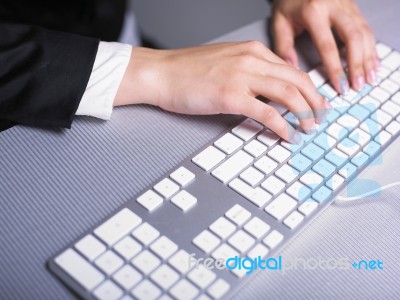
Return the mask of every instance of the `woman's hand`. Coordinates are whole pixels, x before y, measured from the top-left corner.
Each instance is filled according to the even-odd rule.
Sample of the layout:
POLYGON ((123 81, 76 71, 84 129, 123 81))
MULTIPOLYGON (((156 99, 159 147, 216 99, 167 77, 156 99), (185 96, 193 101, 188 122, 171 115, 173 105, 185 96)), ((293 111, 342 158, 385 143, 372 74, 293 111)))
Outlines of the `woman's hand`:
POLYGON ((294 47, 294 37, 305 30, 309 32, 324 64, 331 82, 337 91, 343 94, 347 92, 349 85, 341 63, 337 46, 332 31, 334 27, 339 37, 345 44, 349 75, 352 87, 357 90, 361 90, 366 81, 371 84, 376 84, 376 73, 379 63, 376 52, 374 36, 370 28, 358 9, 353 0, 274 0, 273 31, 276 53, 290 64, 297 66, 297 56, 294 47))
POLYGON ((284 139, 296 143, 300 142, 300 135, 282 117, 274 108, 254 97, 261 95, 271 100, 282 104, 299 117, 302 129, 306 132, 312 132, 315 128, 315 122, 322 122, 329 104, 318 92, 307 74, 290 66, 274 54, 259 41, 236 43, 223 43, 176 50, 156 50, 144 48, 133 48, 131 60, 118 91, 114 106, 138 103, 145 103, 155 105, 169 111, 187 114, 241 114, 252 118, 264 124, 284 139))

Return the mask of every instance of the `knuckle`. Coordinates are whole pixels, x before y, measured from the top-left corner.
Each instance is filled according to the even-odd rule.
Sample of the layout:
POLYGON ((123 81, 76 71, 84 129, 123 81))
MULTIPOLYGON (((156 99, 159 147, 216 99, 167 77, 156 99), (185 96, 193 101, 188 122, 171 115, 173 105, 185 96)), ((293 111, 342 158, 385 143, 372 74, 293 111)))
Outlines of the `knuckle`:
POLYGON ((278 113, 273 107, 266 105, 264 105, 261 112, 261 120, 264 124, 268 124, 266 123, 273 121, 276 117, 278 113))
POLYGON ((311 0, 304 6, 303 7, 301 13, 304 20, 312 20, 312 18, 314 18, 318 17, 321 13, 321 5, 319 1, 315 1, 311 0))
POLYGON ((297 97, 298 96, 298 92, 296 88, 292 85, 290 84, 284 84, 282 87, 282 95, 285 100, 289 100, 297 97))
POLYGON ((252 40, 247 42, 246 43, 246 47, 251 51, 255 53, 259 53, 265 51, 266 48, 264 44, 261 42, 257 40, 252 40))

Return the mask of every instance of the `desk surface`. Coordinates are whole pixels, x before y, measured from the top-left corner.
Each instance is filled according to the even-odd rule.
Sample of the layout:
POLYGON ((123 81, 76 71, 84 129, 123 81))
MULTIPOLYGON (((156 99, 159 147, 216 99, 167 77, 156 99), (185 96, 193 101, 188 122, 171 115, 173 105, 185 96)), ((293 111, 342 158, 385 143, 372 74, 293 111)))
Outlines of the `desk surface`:
MULTIPOLYGON (((112 120, 107 122, 85 117, 77 117, 71 130, 45 130, 19 126, 0 134, 0 226, 1 230, 0 259, 0 299, 70 299, 73 295, 46 270, 45 264, 47 259, 147 186, 186 157, 212 139, 227 127, 238 121, 236 116, 183 116, 164 112, 156 108, 140 105, 115 109, 112 120)), ((400 264, 397 258, 400 241, 400 189, 395 187, 381 193, 380 197, 370 199, 354 205, 332 205, 281 252, 283 257, 300 258, 346 258, 356 261, 362 259, 379 259, 384 262, 384 271, 330 270, 293 270, 283 273, 259 272, 247 286, 237 294, 237 298, 281 299, 296 298, 334 299, 339 298, 400 298, 398 279, 400 275, 400 264)), ((399 21, 400 1, 360 1, 362 9, 379 39, 400 50, 399 21)), ((363 178, 376 179, 381 185, 400 180, 398 172, 400 162, 396 160, 400 145, 399 140, 384 154, 382 163, 372 167, 363 174, 363 178)), ((217 41, 257 39, 269 44, 266 33, 266 22, 261 20, 222 37, 217 41)), ((303 67, 317 62, 306 37, 298 41, 304 55, 303 67)))

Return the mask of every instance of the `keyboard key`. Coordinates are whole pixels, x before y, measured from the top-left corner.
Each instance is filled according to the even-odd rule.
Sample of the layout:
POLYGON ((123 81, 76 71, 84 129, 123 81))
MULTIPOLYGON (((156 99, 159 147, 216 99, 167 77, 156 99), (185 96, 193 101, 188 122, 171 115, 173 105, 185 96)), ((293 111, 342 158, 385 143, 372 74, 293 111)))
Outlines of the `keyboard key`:
POLYGON ((326 83, 318 89, 319 93, 329 100, 330 101, 332 100, 338 95, 336 91, 330 84, 326 83))
POLYGON ((165 260, 166 259, 178 250, 178 246, 168 238, 166 236, 162 236, 159 238, 154 242, 150 245, 150 249, 160 257, 165 260))
POLYGON ((311 170, 310 170, 300 178, 300 181, 305 184, 312 189, 313 189, 322 183, 323 179, 320 175, 315 172, 311 170))
POLYGON ((240 174, 240 178, 242 179, 253 187, 258 183, 264 178, 264 174, 259 171, 253 167, 250 167, 248 168, 240 174))
POLYGON ((330 136, 339 141, 343 139, 348 134, 348 130, 340 125, 336 123, 334 123, 328 127, 326 131, 330 136))
POLYGON ((337 189, 341 187, 344 182, 344 178, 339 175, 340 174, 335 174, 326 182, 326 186, 332 190, 332 191, 336 191, 337 189))
POLYGON ((83 238, 75 244, 75 248, 89 260, 92 261, 101 254, 105 252, 107 250, 106 249, 105 245, 92 235, 88 234, 83 238))
POLYGON ((135 269, 129 265, 125 265, 113 275, 113 279, 126 290, 129 290, 138 283, 142 280, 143 276, 135 269))
POLYGON ((271 150, 267 153, 267 155, 279 163, 283 163, 286 159, 290 157, 291 154, 292 153, 280 145, 277 145, 271 150))
POLYGON ((246 225, 245 223, 244 229, 253 236, 257 239, 259 239, 263 236, 270 230, 270 226, 266 223, 257 217, 253 217, 246 225))
POLYGON ((259 132, 263 129, 263 126, 257 122, 249 118, 245 120, 240 124, 234 128, 232 129, 232 133, 239 137, 244 141, 248 141, 252 138, 259 132))
MULTIPOLYGON (((369 116, 370 112, 366 108, 359 104, 355 104, 350 108, 348 112, 357 119, 357 125, 359 120, 360 123, 361 122, 363 121, 369 116)), ((349 128, 354 128, 355 126, 351 127, 349 128)), ((344 126, 343 123, 342 126, 344 126)), ((353 125, 352 123, 351 125, 353 125)))
POLYGON ((235 233, 228 239, 228 243, 241 253, 243 254, 244 253, 252 247, 256 240, 242 230, 240 230, 235 233))
POLYGON ((224 214, 229 219, 234 223, 239 226, 243 225, 251 216, 251 213, 245 209, 241 206, 237 204, 236 204, 224 214))
POLYGON ((392 119, 392 117, 388 114, 382 110, 380 109, 379 109, 371 115, 370 118, 378 123, 383 126, 386 126, 392 119))
POLYGON ((382 105, 381 109, 393 117, 396 117, 400 112, 400 106, 391 101, 388 101, 382 105))
POLYGON ((382 103, 389 99, 390 95, 390 94, 383 89, 377 86, 371 91, 370 96, 371 96, 375 99, 381 103, 382 103))
POLYGON ((390 76, 390 78, 391 80, 399 85, 400 85, 400 71, 397 71, 393 72, 390 76))
POLYGON ((341 95, 344 99, 352 104, 356 103, 361 97, 361 93, 357 91, 353 90, 355 89, 350 88, 346 94, 347 95, 341 95))
POLYGON ((102 300, 116 300, 120 298, 123 294, 123 291, 116 285, 112 282, 112 281, 108 280, 104 282, 101 285, 95 289, 93 293, 96 297, 97 299, 102 300))
POLYGON ((169 198, 179 190, 179 186, 169 179, 167 178, 164 179, 159 182, 159 183, 154 186, 154 189, 159 193, 166 198, 169 198))
POLYGON ((224 217, 220 217, 209 226, 210 230, 222 239, 226 239, 228 237, 236 230, 236 226, 225 218, 224 217))
POLYGON ((256 258, 259 256, 263 259, 267 257, 269 250, 269 249, 262 244, 256 244, 255 247, 248 252, 248 257, 251 258, 256 258))
POLYGON ((248 154, 242 150, 241 149, 224 162, 212 172, 212 175, 224 183, 228 182, 245 168, 253 161, 253 157, 248 154))
POLYGON ((149 281, 149 280, 146 279, 143 281, 137 286, 132 290, 132 294, 138 299, 143 300, 153 300, 158 298, 161 294, 162 293, 160 289, 154 284, 149 281))
POLYGON ((237 256, 240 256, 239 252, 238 252, 232 248, 232 247, 227 244, 222 244, 213 252, 211 256, 216 260, 223 260, 224 262, 229 258, 237 256))
POLYGON ((257 206, 260 207, 264 205, 271 199, 271 195, 259 187, 255 188, 253 188, 241 180, 237 178, 236 178, 230 182, 228 186, 243 196, 251 202, 257 206))
POLYGON ((392 121, 386 128, 385 130, 390 133, 390 134, 394 136, 397 135, 400 130, 400 124, 396 121, 392 121))
POLYGON ((264 131, 264 132, 257 136, 257 139, 261 142, 270 147, 277 143, 279 139, 280 139, 278 135, 268 129, 264 131))
POLYGON ((318 135, 314 141, 315 144, 325 151, 330 150, 328 149, 333 149, 336 143, 336 139, 335 139, 327 134, 328 133, 323 132, 319 136, 318 135))
POLYGON ((159 231, 149 224, 145 222, 140 226, 132 232, 132 235, 144 245, 148 245, 153 241, 160 235, 159 231))
POLYGON ((298 153, 288 161, 289 164, 295 168, 300 172, 304 172, 311 164, 313 162, 306 157, 300 153, 298 153))
POLYGON ((325 151, 313 143, 311 143, 307 145, 301 152, 303 154, 313 161, 315 161, 319 159, 323 156, 324 152, 325 151))
POLYGON ((304 220, 304 216, 300 213, 297 211, 293 211, 283 222, 286 226, 293 230, 294 229, 304 220))
POLYGON ((168 261, 171 266, 176 269, 179 273, 184 274, 188 272, 193 266, 191 265, 192 259, 191 261, 191 256, 184 250, 180 250, 174 254, 168 261))
MULTIPOLYGON (((395 103, 399 105, 400 105, 400 92, 397 92, 396 94, 392 96, 391 100, 395 103)), ((400 75, 400 72, 399 73, 400 75)))
MULTIPOLYGON (((346 128, 347 130, 352 131, 358 125, 359 121, 359 120, 352 116, 348 114, 346 114, 338 118, 337 123, 346 128)), ((367 115, 369 114, 367 110, 367 115)), ((353 110, 353 107, 352 108, 353 110)))
POLYGON ((374 156, 377 153, 381 151, 382 151, 381 147, 382 146, 374 141, 372 141, 366 145, 363 150, 363 152, 364 152, 370 156, 374 156))
POLYGON ((325 157, 325 159, 337 167, 341 167, 348 159, 348 155, 339 150, 335 148, 334 147, 325 157))
POLYGON ((286 164, 282 166, 275 172, 275 175, 287 183, 289 183, 293 181, 299 174, 299 173, 296 169, 291 166, 287 164, 286 164))
POLYGON ((330 124, 336 120, 339 116, 340 115, 338 111, 334 110, 330 110, 326 116, 326 121, 330 124))
POLYGON ((349 109, 350 105, 351 104, 342 98, 340 97, 335 97, 330 103, 334 109, 340 113, 341 114, 345 112, 349 109))
POLYGON ((280 220, 285 216, 295 207, 296 207, 297 203, 294 199, 287 195, 288 194, 282 193, 284 194, 281 194, 274 200, 265 208, 265 211, 278 220, 280 220))
POLYGON ((381 65, 378 70, 377 74, 378 80, 379 83, 389 76, 391 72, 392 71, 387 68, 381 65))
POLYGON ((399 89, 399 85, 391 80, 389 79, 385 79, 380 83, 380 87, 381 87, 385 90, 391 95, 392 95, 398 91, 399 89))
POLYGON ((391 134, 385 131, 382 131, 376 135, 374 139, 374 141, 383 146, 384 145, 386 145, 390 140, 392 136, 391 135, 391 134))
POLYGON ((264 156, 262 157, 254 163, 254 166, 268 176, 278 165, 275 161, 270 158, 266 156, 264 156))
POLYGON ((319 161, 313 166, 313 170, 320 174, 322 177, 327 178, 335 171, 335 166, 324 159, 323 159, 319 161))
POLYGON ((229 155, 231 154, 238 149, 243 145, 243 141, 232 134, 230 133, 226 133, 226 134, 215 142, 214 145, 224 152, 229 155))
POLYGON ((210 170, 223 160, 226 156, 224 153, 212 146, 209 146, 191 160, 197 165, 204 170, 208 172, 210 170))
POLYGON ((351 163, 358 167, 359 168, 363 167, 365 165, 369 158, 369 156, 363 152, 359 152, 356 156, 351 159, 351 163))
POLYGON ((142 222, 142 219, 130 210, 125 208, 119 212, 105 222, 94 230, 95 235, 99 237, 102 240, 108 245, 112 245, 125 235, 128 233, 142 222))
POLYGON ((373 136, 375 135, 381 130, 382 126, 369 118, 364 121, 364 122, 360 124, 360 128, 364 131, 371 136, 373 136))
POLYGON ((299 149, 303 147, 304 141, 308 139, 307 138, 311 138, 311 135, 307 134, 304 134, 301 142, 299 144, 295 144, 282 140, 279 144, 288 150, 293 153, 298 151, 299 149), (304 137, 305 135, 306 137, 305 139, 304 137))
POLYGON ((381 43, 377 43, 376 46, 377 56, 378 54, 379 59, 383 59, 385 57, 391 52, 391 48, 387 46, 386 45, 381 43))
POLYGON ((55 263, 60 267, 67 273, 77 282, 83 287, 87 290, 91 290, 99 284, 105 279, 105 276, 75 251, 69 248, 55 258, 55 263))
POLYGON ((340 142, 337 146, 337 148, 349 156, 353 156, 360 150, 360 146, 354 141, 348 138, 345 138, 344 140, 340 142))
POLYGON ((282 181, 274 176, 269 176, 261 185, 263 188, 273 195, 275 195, 277 194, 285 188, 286 184, 282 181))
POLYGON ((214 299, 219 299, 223 296, 229 291, 230 287, 229 283, 228 283, 224 280, 220 278, 221 279, 216 280, 207 290, 207 293, 214 299))
POLYGON ((318 88, 323 85, 326 81, 326 77, 325 73, 322 69, 322 67, 318 67, 308 72, 308 74, 310 77, 315 86, 318 88))
POLYGON ((296 200, 300 202, 306 199, 309 194, 310 194, 311 190, 306 186, 298 181, 296 181, 285 191, 296 200))
POLYGON ((373 98, 368 95, 366 96, 360 100, 359 104, 364 108, 371 112, 377 111, 375 110, 380 106, 380 102, 379 102, 373 98))
POLYGON ((393 51, 386 57, 381 61, 381 65, 393 71, 400 67, 400 53, 396 51, 393 51))
POLYGON ((175 299, 180 300, 189 300, 193 299, 199 294, 199 290, 187 280, 185 279, 181 279, 175 286, 170 289, 170 293, 175 299))
POLYGON ((185 186, 193 180, 195 179, 195 174, 194 174, 190 171, 184 167, 180 167, 172 173, 171 173, 170 177, 176 182, 182 186, 182 187, 185 186))
POLYGON ((267 147, 263 144, 260 142, 256 140, 253 140, 247 144, 244 148, 244 150, 250 154, 255 157, 258 157, 266 151, 267 151, 267 147))
POLYGON ((110 275, 113 273, 123 265, 124 261, 117 255, 113 252, 114 251, 109 250, 99 257, 95 262, 96 266, 98 267, 107 274, 110 275))
POLYGON ((350 178, 353 174, 354 175, 357 169, 357 167, 351 163, 349 161, 345 166, 340 169, 338 173, 343 177, 346 179, 350 178))
POLYGON ((371 136, 359 128, 356 128, 349 136, 350 139, 355 142, 360 146, 362 147, 363 146, 370 141, 371 137, 371 136))
POLYGON ((330 201, 332 197, 332 193, 331 190, 324 186, 321 186, 312 196, 312 198, 321 203, 326 201, 330 201))
POLYGON ((174 204, 184 212, 188 211, 189 210, 194 206, 195 206, 197 202, 197 198, 192 195, 188 192, 184 190, 181 191, 173 197, 171 198, 171 202, 174 204))
POLYGON ((114 250, 126 260, 130 260, 131 258, 137 254, 142 250, 142 246, 139 243, 129 236, 126 236, 114 246, 114 250))
POLYGON ((193 244, 194 244, 204 252, 208 254, 218 246, 221 240, 209 231, 208 230, 204 230, 192 240, 193 244))
POLYGON ((279 243, 281 243, 284 238, 284 237, 281 233, 276 230, 273 230, 263 241, 263 243, 271 249, 275 248, 279 243))
POLYGON ((132 264, 139 270, 146 275, 150 273, 160 265, 161 261, 158 257, 147 250, 145 250, 132 259, 132 264))
POLYGON ((153 191, 151 190, 149 190, 137 198, 137 202, 150 212, 154 211, 157 208, 163 203, 163 201, 162 197, 157 194, 153 191))
POLYGON ((166 265, 161 265, 160 267, 153 272, 150 276, 151 279, 159 286, 163 289, 166 290, 170 288, 174 283, 178 281, 180 277, 178 273, 173 270, 173 269, 166 265))
POLYGON ((308 199, 308 200, 301 204, 298 209, 300 212, 306 216, 310 215, 318 206, 318 202, 314 201, 310 199, 308 199))
POLYGON ((190 280, 191 281, 201 289, 205 289, 208 286, 216 279, 216 275, 213 271, 209 270, 203 265, 199 265, 198 267, 193 269, 187 276, 190 280))

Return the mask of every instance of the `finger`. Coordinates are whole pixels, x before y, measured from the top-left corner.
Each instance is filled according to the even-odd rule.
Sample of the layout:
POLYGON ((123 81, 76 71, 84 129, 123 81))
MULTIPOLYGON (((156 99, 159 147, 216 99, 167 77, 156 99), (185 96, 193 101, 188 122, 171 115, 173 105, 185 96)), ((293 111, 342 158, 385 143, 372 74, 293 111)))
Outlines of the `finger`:
POLYGON ((234 113, 238 114, 242 114, 255 120, 263 124, 280 136, 282 138, 292 143, 299 144, 302 139, 300 134, 280 115, 276 109, 253 97, 249 96, 245 96, 240 100, 235 103, 236 110, 234 113))
POLYGON ((306 28, 309 32, 325 67, 329 78, 336 91, 342 94, 346 94, 348 92, 349 86, 347 78, 345 74, 341 63, 338 49, 334 37, 327 19, 323 19, 317 14, 309 13, 309 15, 305 15, 305 22, 306 28))
POLYGON ((288 64, 298 68, 298 58, 294 46, 295 33, 289 21, 285 17, 285 16, 280 13, 276 13, 274 16, 272 26, 272 32, 274 40, 274 49, 278 56, 284 59, 288 64))
POLYGON ((376 64, 377 60, 376 45, 376 41, 371 29, 364 19, 359 20, 360 25, 361 23, 360 28, 362 28, 364 45, 364 71, 366 78, 367 82, 372 85, 376 85, 377 81, 376 64))
POLYGON ((358 91, 362 89, 365 85, 364 64, 364 45, 363 34, 354 19, 347 15, 340 13, 334 15, 332 19, 333 25, 337 31, 338 35, 344 43, 346 48, 346 57, 349 70, 349 75, 351 82, 353 88, 358 91))

